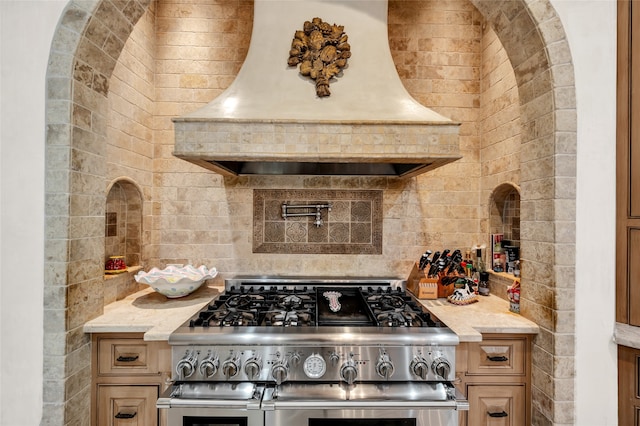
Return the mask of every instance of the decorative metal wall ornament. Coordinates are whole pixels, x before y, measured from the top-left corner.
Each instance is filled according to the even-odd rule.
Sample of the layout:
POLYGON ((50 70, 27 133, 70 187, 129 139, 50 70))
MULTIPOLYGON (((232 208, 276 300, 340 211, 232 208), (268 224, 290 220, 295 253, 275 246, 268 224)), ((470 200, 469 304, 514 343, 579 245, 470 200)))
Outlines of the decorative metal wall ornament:
POLYGON ((296 31, 292 42, 289 54, 288 65, 293 67, 300 64, 300 73, 316 81, 316 93, 318 97, 330 96, 329 83, 330 79, 338 75, 347 64, 347 60, 351 55, 350 47, 347 34, 344 33, 344 26, 335 24, 331 25, 316 17, 309 21, 304 22, 303 30, 296 31))

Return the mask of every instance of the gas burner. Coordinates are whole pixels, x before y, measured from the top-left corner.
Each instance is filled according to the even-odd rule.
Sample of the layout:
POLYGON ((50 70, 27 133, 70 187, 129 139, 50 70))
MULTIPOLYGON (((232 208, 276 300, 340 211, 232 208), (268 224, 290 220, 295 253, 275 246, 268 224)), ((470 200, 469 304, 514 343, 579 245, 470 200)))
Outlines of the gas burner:
POLYGON ((226 307, 230 310, 235 310, 246 311, 253 307, 257 303, 264 302, 264 297, 260 295, 252 294, 240 294, 230 296, 224 303, 226 307))
POLYGON ((402 309, 406 305, 406 301, 402 296, 398 295, 392 295, 385 294, 379 295, 369 296, 367 300, 371 305, 375 309, 379 309, 383 311, 387 311, 393 309, 402 309))
POLYGON ((190 320, 190 327, 200 326, 204 327, 221 326, 239 326, 258 325, 257 316, 257 311, 247 311, 229 310, 222 308, 216 310, 207 310, 200 312, 197 318, 190 320))
POLYGON ((300 326, 307 326, 312 324, 312 315, 307 311, 294 311, 277 310, 266 312, 264 325, 289 327, 300 326))
POLYGON ((377 313, 376 318, 378 322, 381 326, 392 327, 402 327, 413 326, 413 319, 411 315, 407 315, 400 311, 389 311, 385 312, 377 313))
POLYGON ((256 317, 253 313, 249 312, 231 312, 225 316, 220 325, 225 326, 237 326, 256 325, 256 317))
POLYGON ((290 294, 286 295, 277 295, 276 305, 286 310, 296 310, 302 308, 307 304, 309 304, 313 302, 312 298, 308 295, 296 294, 290 294))

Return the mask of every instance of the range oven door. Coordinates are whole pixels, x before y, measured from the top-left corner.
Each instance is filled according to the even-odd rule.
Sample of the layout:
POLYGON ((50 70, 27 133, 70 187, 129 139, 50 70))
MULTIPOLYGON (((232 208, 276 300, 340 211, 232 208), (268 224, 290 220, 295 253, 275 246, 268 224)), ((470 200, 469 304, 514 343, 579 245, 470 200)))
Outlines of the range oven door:
POLYGON ((401 382, 395 383, 346 385, 342 384, 296 384, 286 383, 278 387, 266 389, 262 405, 265 412, 265 426, 285 425, 292 426, 458 426, 458 410, 468 410, 468 401, 448 383, 421 383, 401 382))
POLYGON ((249 383, 185 383, 175 384, 162 394, 157 402, 157 408, 167 410, 168 426, 211 426, 215 425, 234 426, 264 426, 264 413, 260 408, 260 404, 264 391, 264 387, 249 383))

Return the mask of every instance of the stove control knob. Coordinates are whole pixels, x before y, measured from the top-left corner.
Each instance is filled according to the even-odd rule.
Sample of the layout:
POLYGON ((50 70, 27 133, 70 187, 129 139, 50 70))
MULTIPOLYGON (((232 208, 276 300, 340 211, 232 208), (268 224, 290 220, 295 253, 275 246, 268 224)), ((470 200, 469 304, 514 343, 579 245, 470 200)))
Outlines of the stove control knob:
POLYGON ((238 356, 233 356, 224 361, 222 368, 222 372, 226 379, 232 378, 238 374, 240 368, 240 364, 238 356))
POLYGON ((278 361, 272 366, 271 371, 271 377, 275 380, 277 385, 279 385, 286 381, 288 376, 289 370, 287 363, 284 361, 278 361))
POLYGON ((258 357, 252 357, 246 361, 244 366, 244 370, 247 376, 250 380, 254 380, 259 377, 262 366, 262 360, 258 357))
POLYGON ((354 361, 350 359, 343 363, 340 370, 340 376, 346 383, 350 385, 354 383, 358 375, 358 371, 354 361))
POLYGON ((438 357, 431 363, 431 368, 437 376, 443 379, 447 380, 450 372, 451 371, 451 367, 449 363, 446 359, 442 357, 438 357))
POLYGON ((334 350, 329 356, 330 365, 335 366, 338 364, 340 357, 334 350))
POLYGON ((376 365, 376 370, 379 376, 387 380, 393 375, 394 369, 393 363, 391 361, 388 354, 385 352, 381 352, 376 365))
POLYGON ((218 357, 210 353, 199 365, 199 370, 202 376, 206 378, 210 378, 217 372, 219 365, 219 361, 218 357))
POLYGON ((188 378, 193 375, 196 369, 196 366, 198 359, 199 352, 187 350, 185 354, 181 360, 176 364, 176 371, 179 380, 188 378))
POLYGON ((295 367, 296 366, 300 364, 301 358, 300 354, 296 351, 297 352, 293 352, 290 357, 290 361, 291 365, 295 367))
POLYGON ((429 371, 429 367, 427 362, 424 358, 420 356, 416 356, 412 361, 410 368, 411 368, 412 373, 426 381, 426 379, 429 371))

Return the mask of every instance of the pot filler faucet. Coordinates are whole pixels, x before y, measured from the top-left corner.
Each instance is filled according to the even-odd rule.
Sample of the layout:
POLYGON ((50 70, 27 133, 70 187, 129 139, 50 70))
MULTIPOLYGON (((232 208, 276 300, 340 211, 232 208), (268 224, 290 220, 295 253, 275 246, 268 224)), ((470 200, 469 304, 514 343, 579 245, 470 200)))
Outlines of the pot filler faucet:
POLYGON ((282 203, 282 218, 285 219, 289 217, 314 216, 315 218, 314 224, 318 227, 322 226, 323 222, 322 217, 322 209, 327 209, 327 211, 331 211, 332 206, 330 203, 324 204, 302 205, 289 205, 286 203, 282 203), (302 210, 300 209, 307 210, 302 212, 290 212, 290 210, 302 210), (315 209, 315 212, 311 211, 315 209))

